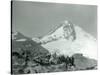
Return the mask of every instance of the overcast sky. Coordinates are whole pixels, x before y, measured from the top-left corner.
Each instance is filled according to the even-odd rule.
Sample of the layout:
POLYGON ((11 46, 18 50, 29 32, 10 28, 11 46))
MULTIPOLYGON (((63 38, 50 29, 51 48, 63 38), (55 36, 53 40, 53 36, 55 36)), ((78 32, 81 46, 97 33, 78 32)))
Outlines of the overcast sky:
POLYGON ((12 21, 13 31, 18 31, 29 37, 33 37, 42 36, 46 34, 57 25, 61 22, 68 19, 69 20, 73 23, 80 26, 81 27, 86 31, 91 34, 95 37, 97 37, 97 6, 85 5, 81 5, 65 4, 49 3, 37 2, 19 1, 15 1, 13 2, 12 21))

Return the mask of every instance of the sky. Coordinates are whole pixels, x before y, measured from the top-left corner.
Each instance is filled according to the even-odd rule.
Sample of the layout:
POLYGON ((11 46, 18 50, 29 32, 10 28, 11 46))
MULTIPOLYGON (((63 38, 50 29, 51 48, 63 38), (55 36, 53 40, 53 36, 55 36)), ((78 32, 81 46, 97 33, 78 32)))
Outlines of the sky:
POLYGON ((84 29, 85 31, 89 33, 96 38, 97 38, 97 6, 91 5, 85 5, 69 4, 53 3, 36 2, 29 1, 31 2, 25 1, 13 1, 12 6, 13 6, 12 11, 12 31, 16 31, 20 32, 26 36, 31 37, 31 38, 34 37, 44 36, 45 35, 56 26, 60 23, 65 20, 69 20, 74 24, 78 25, 84 29))

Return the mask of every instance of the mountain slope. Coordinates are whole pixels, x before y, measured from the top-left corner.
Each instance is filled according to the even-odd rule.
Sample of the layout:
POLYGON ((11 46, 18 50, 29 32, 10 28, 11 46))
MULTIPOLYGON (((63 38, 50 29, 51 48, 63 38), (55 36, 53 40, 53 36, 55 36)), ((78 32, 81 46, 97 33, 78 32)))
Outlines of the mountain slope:
POLYGON ((16 35, 17 38, 16 39, 12 39, 12 50, 11 55, 12 53, 12 59, 11 57, 12 61, 12 70, 13 74, 22 74, 20 73, 24 74, 26 72, 22 72, 28 67, 29 67, 31 61, 32 65, 30 66, 40 64, 48 64, 49 63, 49 59, 50 53, 44 48, 39 44, 34 41, 33 41, 30 39, 22 36, 22 35, 21 33, 20 36, 21 34, 20 38, 19 36, 20 35, 16 35), (19 42, 19 39, 26 39, 24 40, 20 40, 19 42))
POLYGON ((33 52, 33 56, 35 56, 33 57, 34 58, 34 57, 39 57, 39 56, 42 56, 42 53, 45 56, 49 54, 48 50, 46 50, 44 47, 41 46, 40 44, 36 43, 36 42, 28 38, 26 36, 23 36, 23 34, 20 33, 21 34, 17 33, 17 35, 16 35, 16 39, 12 40, 12 52, 18 52, 19 53, 23 51, 31 51, 31 54, 33 52), (19 39, 27 39, 23 41, 24 40, 18 41, 19 39), (19 35, 18 34, 19 34, 19 35), (19 35, 20 35, 20 36, 19 35), (40 54, 41 54, 41 55, 40 54))
POLYGON ((95 38, 91 35, 83 30, 81 27, 74 25, 70 22, 68 21, 64 21, 57 29, 43 37, 44 38, 39 39, 42 44, 40 45, 42 46, 48 50, 51 54, 57 53, 58 57, 60 55, 64 55, 65 57, 67 56, 71 56, 76 53, 84 54, 82 55, 89 58, 97 59, 97 42, 95 38))
POLYGON ((97 65, 97 61, 93 59, 90 59, 85 57, 80 54, 74 54, 73 56, 75 59, 74 63, 75 65, 76 70, 85 70, 88 69, 86 70, 92 69, 96 69, 97 65))

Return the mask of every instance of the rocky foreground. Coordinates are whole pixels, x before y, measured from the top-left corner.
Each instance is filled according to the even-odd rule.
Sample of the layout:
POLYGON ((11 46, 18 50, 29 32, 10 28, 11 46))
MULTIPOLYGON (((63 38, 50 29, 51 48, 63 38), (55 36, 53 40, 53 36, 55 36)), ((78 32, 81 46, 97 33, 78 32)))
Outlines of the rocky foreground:
POLYGON ((37 43, 31 40, 22 41, 18 41, 12 40, 12 74, 24 74, 39 73, 57 72, 68 71, 86 70, 90 70, 97 69, 97 61, 93 59, 90 59, 85 57, 81 54, 74 54, 73 56, 69 57, 59 56, 59 57, 55 54, 57 53, 55 53, 51 55, 48 51, 49 50, 47 50, 37 43))

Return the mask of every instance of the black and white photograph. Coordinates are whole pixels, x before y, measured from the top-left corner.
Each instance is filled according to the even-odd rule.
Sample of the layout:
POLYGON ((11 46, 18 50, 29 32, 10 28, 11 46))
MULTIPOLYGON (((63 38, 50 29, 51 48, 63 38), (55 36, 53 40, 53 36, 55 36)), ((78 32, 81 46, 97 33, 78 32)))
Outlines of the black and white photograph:
POLYGON ((93 70, 97 70, 98 64, 98 57, 97 38, 97 6, 95 5, 85 5, 79 4, 59 3, 42 2, 26 1, 22 1, 12 0, 11 3, 11 74, 31 74, 44 73, 63 72, 80 71, 93 70))

